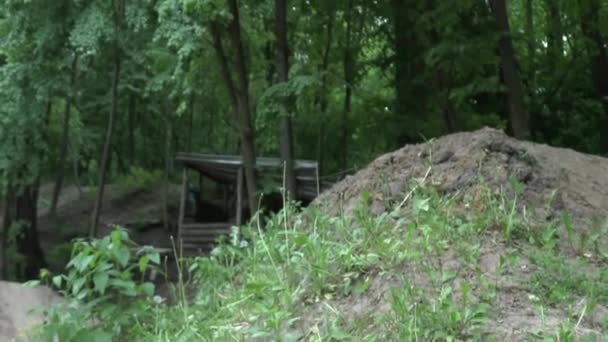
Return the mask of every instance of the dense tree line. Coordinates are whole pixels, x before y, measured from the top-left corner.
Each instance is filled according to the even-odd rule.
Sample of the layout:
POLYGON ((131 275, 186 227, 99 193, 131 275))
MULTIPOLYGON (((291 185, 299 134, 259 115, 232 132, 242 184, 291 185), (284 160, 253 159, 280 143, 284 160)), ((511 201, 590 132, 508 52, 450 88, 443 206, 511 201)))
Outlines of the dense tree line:
POLYGON ((65 178, 87 185, 97 185, 97 204, 92 210, 91 235, 95 234, 105 184, 136 166, 147 169, 167 168, 175 150, 241 154, 246 164, 245 174, 250 208, 256 208, 255 155, 278 155, 286 161, 287 189, 295 191, 292 158, 318 159, 324 175, 362 165, 378 154, 400 146, 451 132, 474 129, 486 125, 504 128, 514 136, 600 154, 608 153, 608 83, 607 26, 608 2, 601 0, 490 0, 436 1, 402 0, 380 1, 346 0, 332 1, 310 0, 152 0, 148 1, 104 0, 3 0, 0 6, 0 187, 4 203, 3 253, 12 248, 24 256, 14 269, 18 278, 34 277, 44 261, 36 235, 36 204, 41 182, 55 183, 50 212, 54 214, 65 178))

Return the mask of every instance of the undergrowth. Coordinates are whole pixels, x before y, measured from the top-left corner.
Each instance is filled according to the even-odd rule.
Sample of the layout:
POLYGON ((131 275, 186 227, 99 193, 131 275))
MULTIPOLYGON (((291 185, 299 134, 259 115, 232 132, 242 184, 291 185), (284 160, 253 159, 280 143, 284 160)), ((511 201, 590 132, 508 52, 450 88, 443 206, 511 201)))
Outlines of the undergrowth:
MULTIPOLYGON (((80 245, 70 264, 74 271, 51 282, 66 289, 66 296, 73 299, 68 312, 52 311, 53 323, 41 328, 45 335, 56 333, 57 324, 79 324, 108 338, 130 341, 247 341, 251 340, 306 341, 364 340, 369 341, 438 341, 495 340, 492 320, 497 316, 503 284, 506 280, 518 282, 518 290, 526 294, 540 324, 536 330, 521 332, 525 339, 551 341, 573 341, 586 335, 580 331, 582 325, 606 328, 606 322, 594 322, 589 319, 595 305, 605 304, 608 297, 608 273, 595 265, 606 260, 578 260, 573 263, 558 249, 558 240, 573 236, 567 221, 537 223, 533 211, 522 209, 514 181, 515 198, 511 198, 482 185, 476 193, 451 196, 441 195, 432 187, 421 184, 414 186, 405 199, 395 201, 392 208, 379 215, 369 214, 370 193, 363 193, 358 208, 350 215, 327 216, 316 206, 298 212, 294 205, 266 218, 256 216, 249 225, 234 228, 230 237, 219 243, 209 256, 178 260, 179 276, 171 305, 154 295, 148 286, 134 280, 133 271, 144 271, 149 262, 123 256, 107 265, 102 267, 99 261, 83 266, 83 252, 96 250, 94 245, 80 245), (483 251, 494 246, 500 254, 492 272, 483 269, 480 262, 483 251), (546 311, 568 310, 568 318, 555 324, 546 321, 546 311), (101 271, 109 272, 115 281, 106 280, 107 286, 114 286, 112 294, 101 292, 98 278, 101 271), (525 258, 535 270, 531 275, 518 274, 519 261, 525 258), (366 297, 375 298, 369 306, 353 310, 353 306, 366 297), (108 298, 128 298, 137 300, 115 302, 108 298), (106 313, 118 308, 125 311, 119 315, 106 313), (572 304, 581 300, 585 303, 582 310, 572 304), (187 288, 197 289, 190 296, 187 288)), ((597 243, 589 243, 598 259, 605 253, 597 243)), ((102 243, 116 243, 117 232, 113 234, 102 243)), ((68 341, 85 341, 72 336, 68 341)))

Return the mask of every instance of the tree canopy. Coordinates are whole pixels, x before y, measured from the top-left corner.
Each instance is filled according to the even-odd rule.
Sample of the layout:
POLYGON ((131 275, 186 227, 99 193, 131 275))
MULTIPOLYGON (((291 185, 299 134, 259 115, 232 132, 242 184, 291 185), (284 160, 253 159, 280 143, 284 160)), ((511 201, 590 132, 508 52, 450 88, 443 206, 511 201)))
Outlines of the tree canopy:
POLYGON ((39 183, 54 181, 57 195, 72 164, 83 184, 98 186, 103 198, 103 185, 129 172, 129 168, 163 169, 176 151, 242 154, 250 169, 246 171, 250 208, 255 208, 257 187, 252 167, 256 156, 281 156, 288 164, 294 158, 319 160, 323 176, 360 167, 378 154, 444 134, 487 126, 503 128, 516 137, 598 154, 608 154, 608 2, 601 0, 384 1, 190 0, 105 1, 60 0, 2 0, 0 8, 0 189, 5 199, 5 245, 15 242, 22 254, 36 244, 35 234, 8 234, 9 227, 19 226, 26 231, 35 230, 35 204, 27 214, 19 206, 36 200, 39 183))

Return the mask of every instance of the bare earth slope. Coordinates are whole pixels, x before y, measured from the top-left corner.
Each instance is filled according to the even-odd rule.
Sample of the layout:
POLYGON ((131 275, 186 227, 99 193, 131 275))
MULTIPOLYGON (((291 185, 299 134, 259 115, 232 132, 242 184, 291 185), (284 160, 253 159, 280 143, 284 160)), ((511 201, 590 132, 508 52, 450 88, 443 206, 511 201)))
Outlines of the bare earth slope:
MULTIPOLYGON (((590 218, 602 224, 608 215, 608 159, 584 154, 568 149, 557 148, 513 139, 498 130, 486 128, 477 131, 450 135, 427 143, 407 146, 378 158, 356 174, 346 178, 321 195, 314 203, 330 215, 342 212, 350 215, 361 201, 361 193, 369 193, 369 208, 373 215, 386 211, 387 202, 393 205, 402 201, 415 180, 421 180, 427 175, 426 184, 434 184, 443 194, 475 194, 482 178, 491 189, 512 193, 511 176, 516 177, 523 189, 523 202, 536 208, 543 208, 554 190, 555 196, 550 209, 542 213, 541 217, 554 218, 565 210, 572 215, 577 233, 586 232, 590 218)), ((486 325, 486 331, 500 341, 517 341, 529 338, 526 334, 544 327, 555 330, 563 320, 578 320, 576 335, 581 336, 589 332, 602 333, 602 322, 608 318, 607 303, 600 303, 590 310, 583 308, 587 298, 578 298, 576 303, 567 307, 556 305, 546 307, 542 319, 538 314, 538 308, 531 303, 532 293, 522 284, 540 271, 522 252, 513 271, 506 275, 495 274, 500 260, 510 248, 499 233, 489 230, 482 239, 478 261, 480 270, 489 281, 497 284, 496 301, 493 306, 491 319, 486 325)), ((305 309, 300 324, 306 336, 306 327, 315 326, 326 304, 339 311, 347 323, 366 321, 370 317, 378 317, 391 309, 387 298, 391 287, 397 286, 404 275, 422 288, 428 286, 423 267, 406 262, 398 272, 371 272, 370 288, 364 293, 326 300, 305 309)), ((446 266, 459 273, 454 286, 463 280, 472 279, 473 275, 459 271, 465 268, 460 260, 450 253, 442 258, 446 266)), ((559 241, 559 251, 570 258, 575 258, 567 243, 559 241)), ((606 265, 592 260, 590 268, 599 273, 606 265)), ((606 236, 601 244, 606 247, 606 236)), ((379 329, 372 324, 369 329, 379 329)))
POLYGON ((608 213, 608 159, 584 154, 571 150, 515 140, 497 129, 485 128, 477 131, 450 135, 425 144, 409 145, 399 150, 381 156, 355 175, 348 177, 320 196, 316 202, 337 203, 346 213, 352 211, 360 199, 360 195, 364 190, 370 192, 371 206, 377 214, 384 209, 384 199, 388 196, 398 199, 404 196, 408 183, 416 178, 422 178, 430 167, 429 180, 445 193, 473 191, 478 185, 481 176, 492 187, 510 189, 509 177, 514 175, 523 187, 524 198, 534 205, 543 205, 552 191, 558 190, 552 208, 556 210, 566 210, 577 219, 591 218, 604 219, 608 213))

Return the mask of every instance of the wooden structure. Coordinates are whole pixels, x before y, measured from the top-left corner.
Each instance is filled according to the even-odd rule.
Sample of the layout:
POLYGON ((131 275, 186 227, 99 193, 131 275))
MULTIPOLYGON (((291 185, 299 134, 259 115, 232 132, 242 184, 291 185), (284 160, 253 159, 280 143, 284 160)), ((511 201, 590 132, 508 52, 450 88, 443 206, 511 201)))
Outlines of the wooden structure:
MULTIPOLYGON (((199 252, 210 249, 212 243, 221 235, 228 235, 232 226, 240 226, 244 221, 243 213, 247 204, 243 162, 241 156, 227 155, 217 155, 186 153, 177 153, 176 162, 184 167, 177 230, 178 240, 185 250, 199 252), (189 191, 189 185, 187 174, 187 170, 195 171, 199 176, 199 196, 203 197, 202 188, 202 181, 204 177, 224 186, 227 192, 232 192, 234 205, 225 205, 225 209, 230 213, 229 217, 226 221, 218 222, 198 222, 187 217, 186 212, 187 198, 189 191)), ((296 199, 305 202, 311 201, 320 193, 317 161, 296 160, 293 165, 297 183, 297 194, 296 199)), ((277 184, 282 184, 283 180, 284 168, 280 159, 259 157, 256 161, 256 169, 258 177, 270 178, 277 184)))

